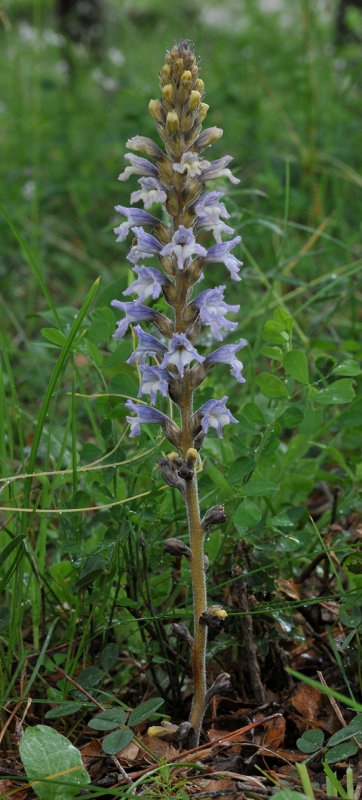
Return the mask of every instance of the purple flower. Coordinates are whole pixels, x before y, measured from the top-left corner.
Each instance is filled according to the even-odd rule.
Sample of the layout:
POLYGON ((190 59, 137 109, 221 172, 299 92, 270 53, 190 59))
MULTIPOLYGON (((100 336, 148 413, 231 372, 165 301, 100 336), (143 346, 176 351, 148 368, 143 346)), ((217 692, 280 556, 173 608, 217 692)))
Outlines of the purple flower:
POLYGON ((210 192, 202 195, 196 202, 193 207, 197 218, 197 227, 202 228, 208 231, 212 231, 217 242, 221 243, 221 232, 229 234, 233 234, 234 230, 223 222, 219 217, 229 218, 230 216, 224 204, 218 202, 219 198, 224 196, 224 192, 210 192))
POLYGON ((206 356, 204 364, 208 366, 220 363, 232 366, 230 371, 239 383, 244 383, 245 379, 242 375, 241 371, 244 364, 237 359, 235 353, 244 347, 248 342, 244 338, 237 344, 230 344, 222 346, 206 356))
POLYGON ((225 318, 225 314, 229 312, 238 312, 240 305, 230 305, 224 302, 223 296, 225 288, 225 285, 205 290, 192 301, 192 305, 196 306, 200 311, 200 318, 202 323, 210 325, 213 336, 219 341, 223 338, 220 332, 220 327, 225 327, 231 329, 235 329, 238 324, 225 318))
POLYGON ((143 257, 150 257, 161 252, 162 246, 158 240, 153 236, 145 232, 142 227, 131 228, 137 237, 137 244, 131 248, 127 258, 131 263, 135 264, 143 257))
POLYGON ((170 375, 167 370, 160 368, 162 367, 154 366, 142 365, 141 369, 142 371, 142 378, 138 396, 139 398, 144 394, 150 394, 151 405, 155 405, 157 392, 160 391, 161 395, 165 397, 168 395, 168 382, 170 379, 170 375))
POLYGON ((193 234, 192 229, 181 226, 174 234, 170 243, 165 245, 160 252, 160 256, 169 256, 174 255, 177 259, 178 269, 183 270, 185 262, 188 259, 194 254, 205 256, 207 252, 206 249, 197 243, 193 234))
POLYGON ((151 423, 165 425, 165 423, 170 422, 168 417, 157 410, 147 405, 142 404, 138 405, 129 399, 125 404, 128 409, 134 412, 138 416, 134 417, 127 416, 126 418, 131 427, 130 437, 132 438, 137 435, 140 435, 140 424, 149 424, 151 423))
POLYGON ((138 174, 144 176, 157 177, 159 176, 159 172, 156 166, 150 162, 148 160, 133 154, 125 154, 125 159, 130 162, 130 166, 127 166, 123 172, 119 175, 118 180, 125 181, 132 174, 138 174))
POLYGON ((134 331, 138 338, 138 345, 127 361, 127 363, 132 363, 135 361, 139 360, 140 364, 144 364, 147 356, 152 357, 156 357, 160 362, 167 351, 167 347, 163 344, 155 337, 150 334, 144 332, 138 324, 134 329, 134 331))
POLYGON ((179 334, 175 333, 169 344, 169 347, 164 356, 161 366, 163 368, 170 365, 175 365, 182 379, 184 375, 184 367, 194 360, 200 362, 204 361, 204 357, 199 354, 188 339, 184 333, 179 334))
POLYGON ((243 262, 239 261, 236 257, 230 254, 230 250, 238 244, 241 240, 241 236, 236 236, 235 238, 227 242, 218 243, 208 250, 205 259, 206 263, 224 263, 230 273, 232 279, 237 281, 241 280, 240 276, 238 275, 239 269, 243 262))
POLYGON ((193 144, 194 150, 198 153, 210 146, 216 141, 223 135, 223 130, 220 128, 213 126, 214 127, 207 128, 201 132, 193 144))
POLYGON ((233 184, 237 184, 241 181, 232 175, 231 170, 225 167, 234 159, 230 156, 225 156, 212 162, 208 162, 205 158, 201 160, 201 176, 203 181, 211 180, 222 177, 227 177, 233 184))
POLYGON ((118 308, 125 313, 125 318, 117 322, 117 329, 112 338, 122 338, 127 330, 130 323, 139 322, 143 320, 154 320, 157 316, 158 312, 153 309, 135 302, 122 302, 115 299, 111 303, 112 306, 118 308))
POLYGON ((138 267, 134 266, 134 271, 138 276, 123 293, 126 296, 136 293, 138 296, 138 300, 134 302, 142 303, 147 297, 152 296, 153 299, 157 299, 160 295, 162 290, 162 286, 167 283, 167 279, 161 272, 154 268, 142 265, 138 267))
POLYGON ((137 208, 136 209, 128 208, 118 205, 114 208, 117 212, 127 217, 127 221, 114 228, 114 232, 118 234, 116 242, 122 242, 127 236, 131 227, 135 225, 151 225, 153 226, 159 224, 159 220, 147 212, 137 208))
POLYGON ((196 412, 201 418, 201 425, 205 435, 211 427, 216 429, 219 439, 223 438, 222 433, 222 427, 230 423, 230 422, 237 423, 238 421, 234 418, 229 409, 226 408, 225 401, 229 398, 225 396, 220 400, 213 399, 207 402, 196 412))
POLYGON ((198 156, 196 152, 189 151, 182 154, 180 162, 173 162, 173 170, 182 174, 186 173, 187 178, 191 179, 197 176, 201 175, 202 170, 201 163, 198 156))
POLYGON ((142 200, 146 209, 150 208, 155 203, 165 203, 167 196, 166 192, 160 181, 153 177, 146 177, 144 178, 140 178, 138 182, 142 188, 136 191, 131 194, 131 204, 142 200))

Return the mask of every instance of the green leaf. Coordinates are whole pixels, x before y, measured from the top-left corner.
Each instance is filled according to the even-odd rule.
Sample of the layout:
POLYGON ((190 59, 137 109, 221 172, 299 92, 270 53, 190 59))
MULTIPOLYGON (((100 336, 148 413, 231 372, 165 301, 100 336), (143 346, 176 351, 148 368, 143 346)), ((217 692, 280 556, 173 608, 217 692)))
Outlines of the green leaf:
POLYGON ((131 713, 128 722, 129 726, 134 726, 145 720, 159 708, 164 702, 162 698, 158 697, 146 701, 131 711, 131 713))
POLYGON ((287 374, 291 376, 300 383, 305 384, 309 384, 308 361, 306 355, 303 350, 291 350, 285 354, 283 361, 284 368, 287 374))
POLYGON ((45 715, 45 719, 54 719, 66 717, 66 716, 77 713, 82 707, 81 703, 77 703, 72 701, 70 701, 61 704, 49 710, 45 715))
POLYGON ((83 764, 80 752, 68 739, 49 726, 38 725, 27 729, 19 745, 20 755, 29 781, 39 780, 41 782, 33 786, 35 793, 43 800, 69 800, 79 794, 80 789, 86 786, 91 781, 83 764), (65 775, 58 775, 64 771, 65 775))
POLYGON ((63 347, 66 341, 66 337, 60 331, 55 328, 42 328, 41 333, 45 339, 59 346, 63 347))
POLYGON ((333 375, 342 376, 356 376, 360 374, 361 370, 359 364, 353 359, 346 359, 340 364, 335 367, 332 372, 333 375))
POLYGON ((111 730, 120 726, 123 725, 126 719, 126 713, 123 708, 114 708, 108 709, 103 712, 92 718, 88 724, 88 726, 97 730, 111 730))
POLYGON ((331 736, 328 742, 328 747, 337 745, 338 744, 349 739, 353 736, 360 738, 362 735, 362 714, 357 714, 351 721, 348 725, 344 727, 331 736))
POLYGON ((102 748, 105 753, 112 755, 116 754, 123 750, 133 739, 133 733, 129 728, 125 728, 120 730, 112 732, 105 737, 102 742, 102 748))
POLYGON ((354 755, 358 752, 358 746, 355 741, 349 740, 331 748, 327 753, 325 757, 325 763, 334 763, 338 761, 342 761, 354 755))
POLYGON ((104 672, 99 669, 95 666, 89 666, 80 673, 78 677, 78 682, 81 687, 87 691, 88 691, 98 685, 104 676, 104 672))
POLYGON ((263 395, 269 398, 274 399, 280 398, 289 396, 285 384, 276 376, 270 373, 263 372, 256 376, 256 382, 260 389, 263 395))
POLYGON ((257 524, 261 519, 261 510, 253 502, 245 498, 245 499, 241 501, 233 515, 233 521, 238 530, 242 531, 257 524))
POLYGON ((293 326, 293 319, 289 313, 283 308, 279 307, 273 312, 273 316, 274 320, 284 326, 284 329, 290 333, 291 333, 293 326))
POLYGON ((311 729, 304 732, 302 736, 298 738, 296 743, 299 750, 304 753, 313 753, 321 748, 323 744, 324 738, 324 734, 322 730, 316 729, 311 729))
POLYGON ((284 427, 291 429, 295 428, 303 419, 303 412, 298 406, 291 404, 285 410, 278 419, 278 422, 284 427))
POLYGON ((261 348, 261 354, 268 358, 272 360, 282 361, 283 356, 283 352, 281 348, 276 346, 270 346, 266 345, 261 348))
POLYGON ((355 395, 352 384, 354 380, 345 378, 336 381, 320 391, 313 398, 314 402, 324 405, 333 404, 343 404, 351 401, 355 395))
POLYGON ((119 653, 117 644, 113 642, 110 643, 102 650, 100 658, 100 663, 104 670, 108 671, 114 666, 117 661, 119 653))
POLYGON ((251 478, 249 482, 242 486, 242 490, 245 495, 250 496, 264 496, 268 495, 273 494, 279 490, 279 486, 273 482, 261 477, 255 477, 251 478))
POLYGON ((269 320, 265 325, 262 333, 263 339, 272 345, 286 345, 289 339, 289 335, 282 325, 274 321, 269 320))

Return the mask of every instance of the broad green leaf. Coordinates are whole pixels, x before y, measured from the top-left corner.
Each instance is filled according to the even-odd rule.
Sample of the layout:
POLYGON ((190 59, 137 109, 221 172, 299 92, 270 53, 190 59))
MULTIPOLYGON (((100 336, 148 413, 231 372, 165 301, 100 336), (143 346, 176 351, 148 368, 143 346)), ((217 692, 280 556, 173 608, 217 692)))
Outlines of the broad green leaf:
POLYGON ((361 371, 360 367, 357 361, 353 359, 346 359, 340 364, 335 367, 332 372, 333 375, 342 376, 350 376, 350 377, 359 375, 361 371))
POLYGON ((362 737, 362 714, 357 714, 351 721, 348 725, 344 727, 331 736, 328 742, 328 747, 337 745, 338 744, 349 739, 354 736, 358 739, 362 737))
POLYGON ((303 419, 303 411, 297 405, 290 404, 278 419, 278 422, 284 427, 292 429, 298 425, 303 419))
POLYGON ((119 653, 117 644, 115 642, 111 642, 102 650, 100 658, 100 662, 102 667, 107 671, 113 667, 117 661, 119 653))
POLYGON ((354 755, 358 752, 358 746, 354 740, 349 740, 331 748, 327 753, 325 757, 326 763, 334 763, 338 761, 344 760, 354 755))
POLYGON ((299 425, 299 429, 301 433, 306 434, 312 434, 320 429, 323 423, 324 410, 321 408, 314 409, 312 405, 308 405, 306 411, 305 410, 304 418, 299 425))
POLYGON ((134 726, 145 720, 159 708, 164 702, 162 698, 158 697, 146 701, 131 711, 131 713, 128 722, 129 726, 134 726))
POLYGON ((263 339, 272 345, 286 345, 289 339, 289 335, 287 331, 285 331, 283 325, 271 320, 265 323, 262 335, 263 335, 263 339))
POLYGON ((289 313, 283 308, 279 307, 273 313, 273 317, 275 321, 283 325, 286 331, 291 333, 293 326, 293 319, 289 313))
POLYGON ((20 755, 29 781, 41 781, 33 786, 35 793, 43 800, 70 800, 79 794, 80 789, 86 786, 91 781, 83 764, 80 752, 68 739, 49 726, 38 725, 27 729, 19 745, 20 755))
POLYGON ((118 707, 119 708, 114 708, 108 709, 103 712, 92 718, 88 724, 88 726, 97 730, 111 730, 118 727, 124 723, 126 719, 126 713, 123 709, 118 707))
POLYGON ((270 359, 271 360, 282 361, 283 356, 283 352, 281 348, 276 346, 270 346, 266 345, 261 348, 261 354, 270 359))
POLYGON ((230 484, 241 482, 241 479, 247 475, 251 472, 254 466, 254 461, 247 457, 241 457, 234 461, 227 475, 227 479, 230 484))
POLYGON ((66 337, 60 331, 55 328, 42 328, 41 333, 45 339, 56 345, 63 347, 66 341, 66 337))
POLYGON ((233 515, 233 521, 238 530, 243 530, 253 526, 261 520, 261 510, 252 502, 246 498, 241 501, 233 515))
POLYGON ((242 490, 245 495, 250 496, 264 496, 268 495, 273 494, 279 490, 279 486, 273 482, 267 479, 259 477, 255 477, 250 479, 250 481, 244 485, 243 484, 242 490))
POLYGON ((283 361, 283 365, 287 374, 291 376, 300 383, 305 384, 309 384, 308 361, 306 355, 303 350, 291 350, 285 354, 283 361))
POLYGON ((304 732, 302 736, 298 738, 296 743, 299 750, 304 753, 312 753, 318 750, 322 747, 324 739, 324 733, 319 729, 311 729, 304 732))
POLYGON ((285 384, 276 376, 270 373, 263 372, 256 376, 256 382, 260 389, 263 395, 269 398, 274 399, 280 398, 289 396, 285 384))
POLYGON ((45 715, 45 719, 56 719, 64 717, 78 712, 82 707, 81 703, 77 703, 72 701, 69 701, 61 704, 49 710, 45 715))
POLYGON ((88 691, 98 685, 104 676, 104 672, 95 666, 89 666, 83 670, 79 675, 77 681, 82 688, 88 691))
POLYGON ((133 739, 133 733, 129 728, 125 728, 120 730, 115 731, 109 734, 103 739, 102 744, 102 748, 105 753, 112 755, 116 754, 123 750, 133 739))
POLYGON ((333 404, 342 404, 350 402, 353 398, 355 394, 352 386, 353 382, 352 379, 345 378, 333 382, 333 383, 323 389, 313 398, 314 402, 324 405, 333 404))

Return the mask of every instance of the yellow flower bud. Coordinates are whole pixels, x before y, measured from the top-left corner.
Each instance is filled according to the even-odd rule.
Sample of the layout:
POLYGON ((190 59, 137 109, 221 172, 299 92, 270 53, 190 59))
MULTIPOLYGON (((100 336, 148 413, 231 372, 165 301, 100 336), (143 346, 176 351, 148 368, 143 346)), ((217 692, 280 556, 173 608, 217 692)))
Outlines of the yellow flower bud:
POLYGON ((207 612, 213 616, 214 616, 221 620, 227 617, 227 612, 219 606, 210 606, 207 608, 207 612))
POLYGON ((160 74, 160 78, 166 82, 168 81, 171 73, 171 69, 169 64, 165 64, 162 68, 160 74))
POLYGON ((166 123, 167 129, 170 133, 174 133, 178 132, 179 128, 179 120, 178 115, 176 111, 171 111, 167 113, 166 123))
POLYGON ((151 99, 149 103, 149 110, 152 115, 156 121, 157 122, 164 122, 164 114, 160 101, 152 99, 151 99))
POLYGON ((182 73, 181 78, 181 82, 185 82, 193 80, 192 79, 192 74, 190 70, 186 70, 182 73))
POLYGON ((204 83, 201 78, 196 81, 195 88, 195 89, 201 93, 204 91, 204 83))
POLYGON ((205 103, 201 103, 200 105, 199 118, 201 122, 205 119, 207 112, 209 108, 209 105, 205 103))
POLYGON ((173 94, 173 88, 171 83, 165 85, 162 89, 162 95, 165 100, 169 103, 171 103, 172 98, 173 94))
MULTIPOLYGON (((200 105, 201 100, 201 96, 199 92, 194 90, 190 92, 189 104, 190 110, 193 111, 200 105)), ((201 104, 204 105, 206 104, 201 104)))

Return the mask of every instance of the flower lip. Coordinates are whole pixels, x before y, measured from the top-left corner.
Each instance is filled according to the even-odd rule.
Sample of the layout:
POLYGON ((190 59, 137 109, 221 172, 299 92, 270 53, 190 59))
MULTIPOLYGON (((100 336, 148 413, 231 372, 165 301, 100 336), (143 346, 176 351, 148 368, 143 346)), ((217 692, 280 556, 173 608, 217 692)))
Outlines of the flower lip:
POLYGON ((194 254, 202 256, 205 256, 207 253, 206 249, 197 243, 191 228, 189 228, 181 225, 175 232, 172 237, 172 241, 164 246, 160 252, 160 256, 175 256, 177 259, 177 263, 179 270, 183 270, 186 261, 194 254))
POLYGON ((129 358, 126 363, 132 363, 137 360, 139 360, 140 364, 144 364, 146 357, 155 357, 161 361, 168 348, 163 344, 154 336, 143 331, 139 325, 135 325, 134 331, 138 338, 138 345, 129 358))
POLYGON ((138 322, 144 320, 154 320, 158 312, 153 309, 136 302, 123 302, 116 299, 111 301, 111 306, 118 308, 125 313, 125 318, 117 322, 117 327, 116 331, 113 335, 114 338, 122 338, 127 330, 130 323, 138 322))
POLYGON ((181 378, 184 376, 184 367, 190 364, 193 359, 201 363, 205 359, 197 351, 184 333, 179 334, 175 333, 169 343, 169 347, 163 358, 161 365, 162 368, 166 367, 170 365, 176 366, 181 378))
POLYGON ((222 433, 222 427, 230 423, 231 422, 236 423, 238 422, 227 408, 225 404, 229 397, 225 396, 220 400, 213 399, 208 401, 197 411, 195 415, 201 418, 201 427, 205 435, 211 426, 217 430, 218 438, 223 438, 222 433))
POLYGON ((130 284, 127 289, 123 291, 123 295, 127 296, 136 293, 138 296, 137 303, 142 303, 147 297, 152 296, 153 299, 157 299, 160 295, 162 290, 162 286, 167 284, 167 278, 157 269, 143 265, 133 267, 134 271, 137 275, 137 279, 130 284))
POLYGON ((223 298, 225 285, 221 285, 212 289, 205 290, 192 301, 191 305, 195 306, 199 309, 201 322, 210 326, 213 336, 218 340, 222 340, 223 337, 220 330, 222 327, 232 329, 237 328, 237 323, 226 319, 225 314, 229 312, 238 312, 240 305, 230 305, 225 302, 223 298))
POLYGON ((228 364, 231 368, 231 373, 239 383, 244 383, 245 379, 242 374, 243 363, 237 359, 235 353, 247 345, 247 341, 245 339, 241 339, 239 343, 235 344, 230 344, 224 345, 207 355, 204 362, 205 366, 210 366, 221 363, 222 364, 228 364))
POLYGON ((125 181, 132 174, 139 174, 143 176, 149 176, 158 177, 159 171, 155 165, 148 161, 148 160, 133 154, 128 153, 124 155, 125 160, 130 161, 130 166, 127 166, 123 172, 118 176, 118 180, 125 181))
POLYGON ((130 229, 136 234, 137 240, 137 244, 133 246, 127 256, 127 258, 132 264, 137 264, 140 258, 145 257, 150 257, 153 255, 158 255, 162 249, 161 243, 153 236, 145 232, 142 227, 134 227, 130 229))

